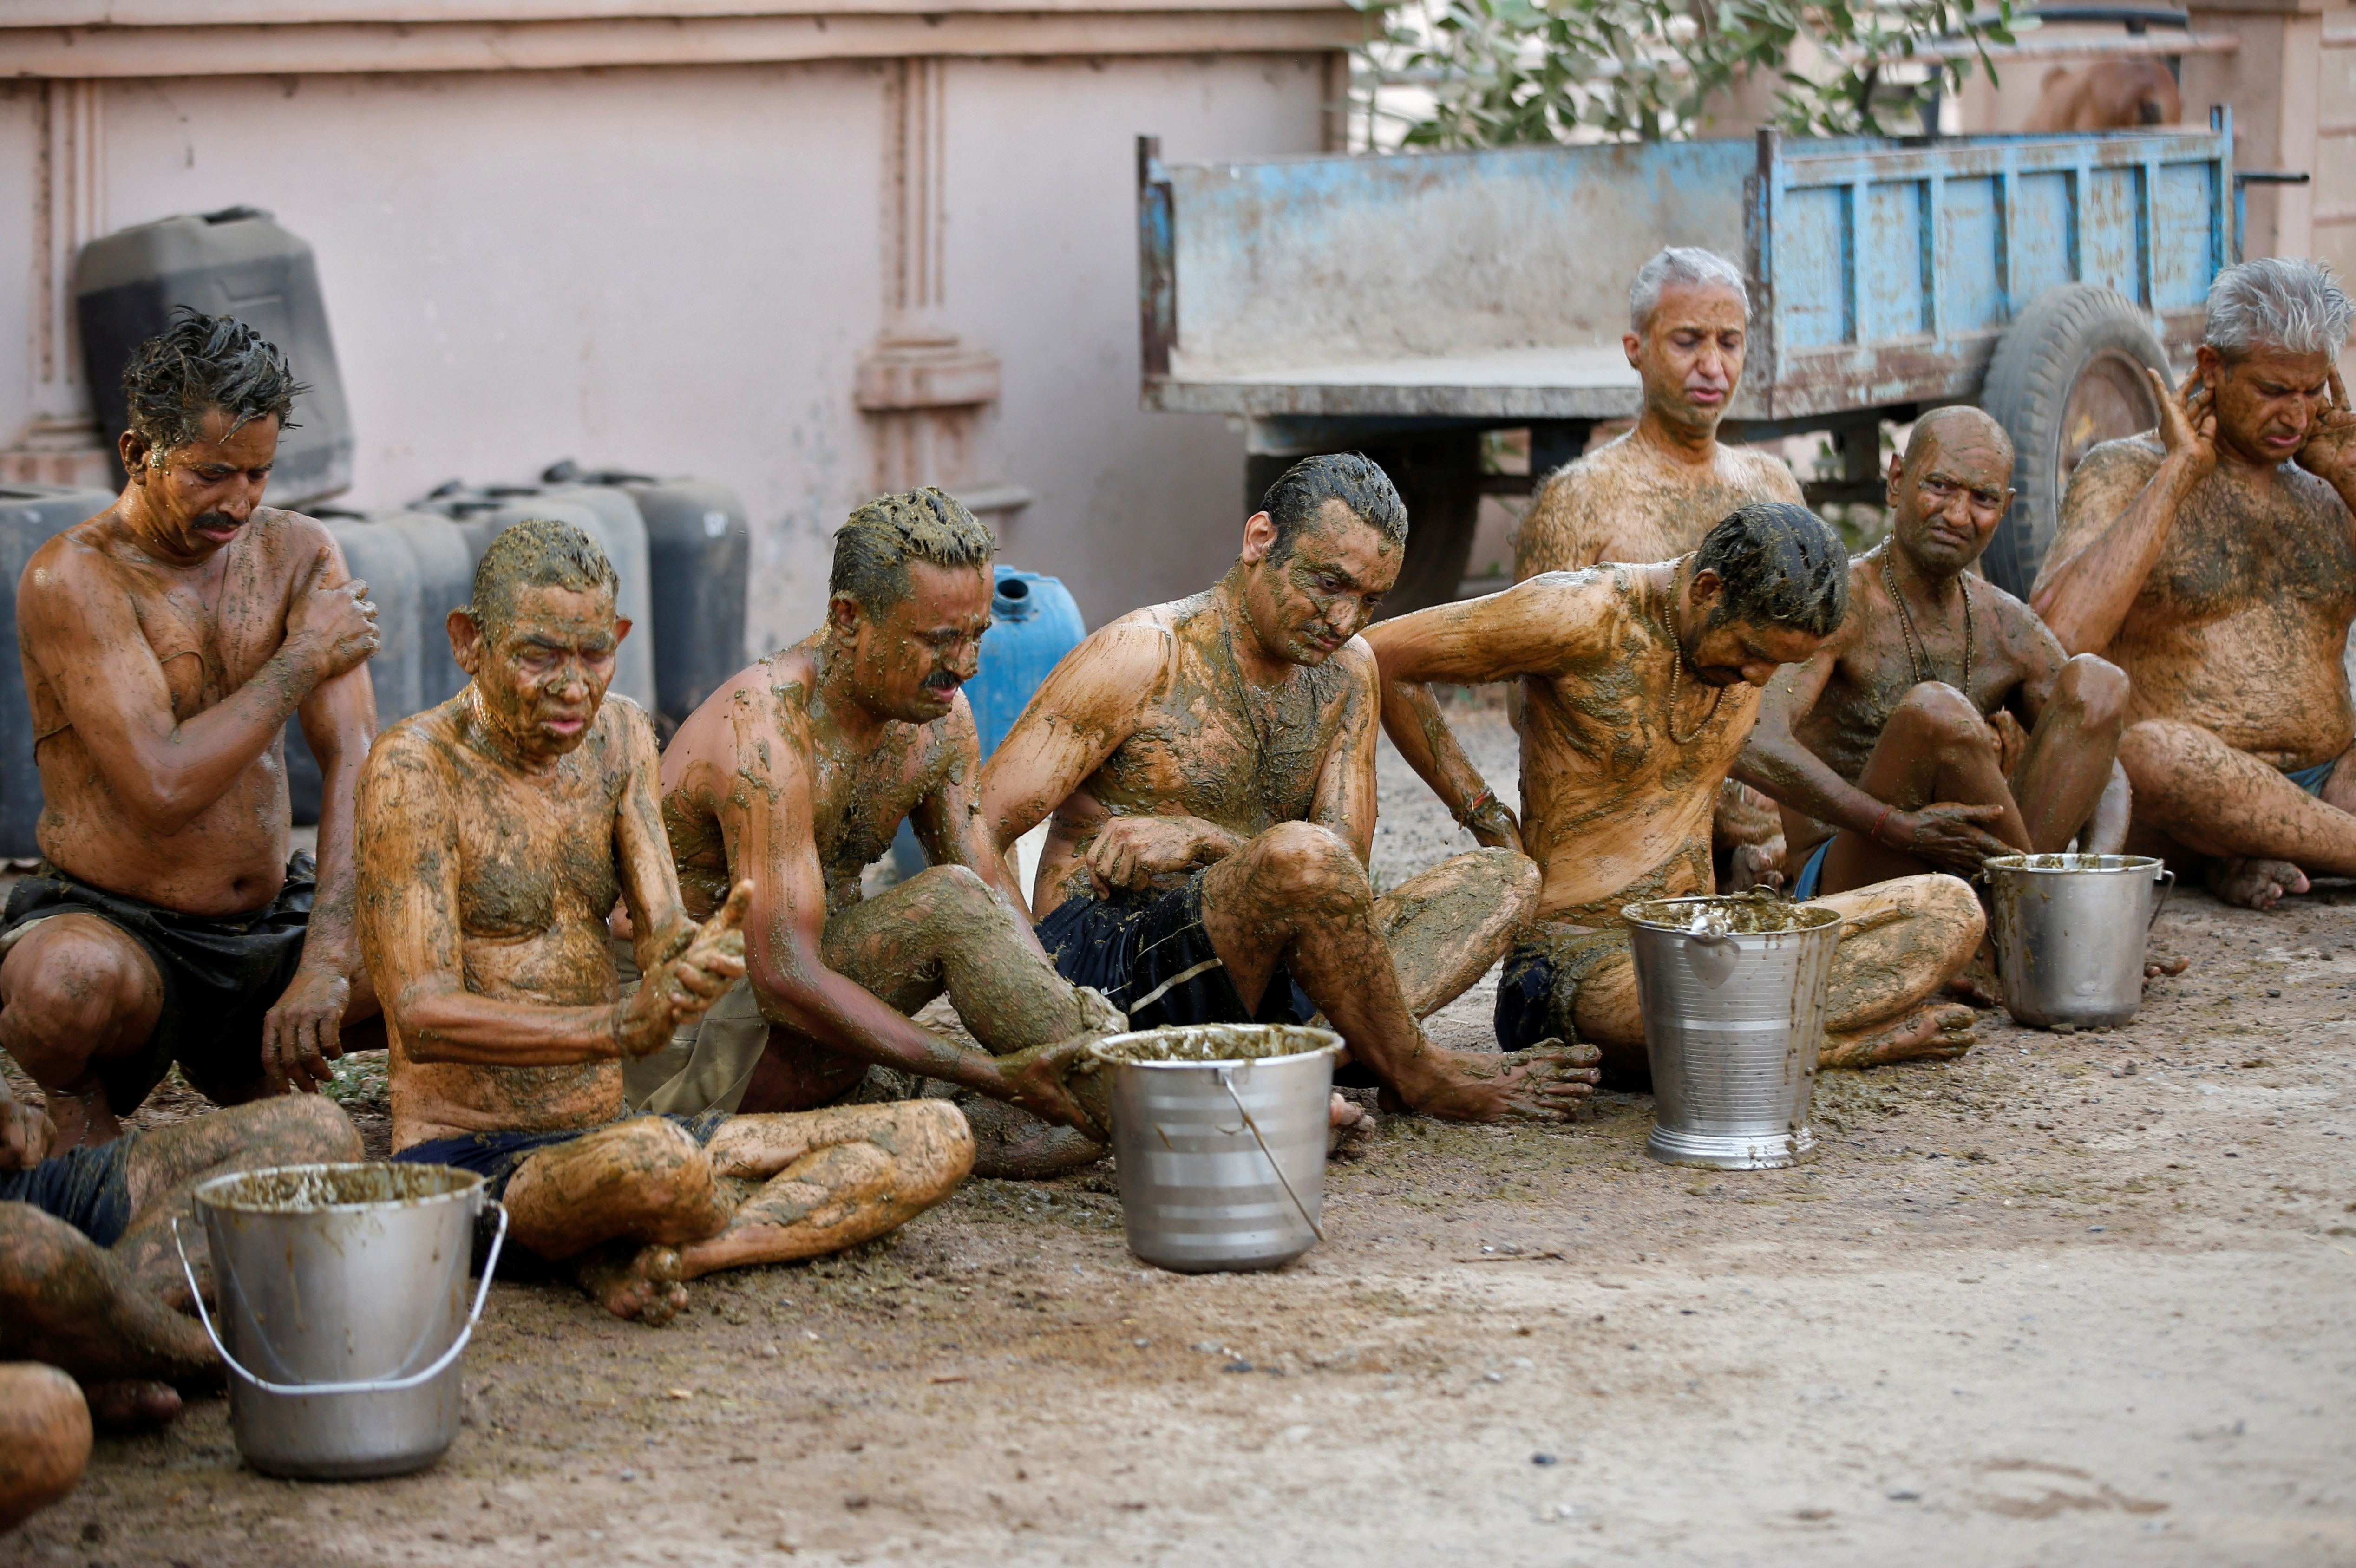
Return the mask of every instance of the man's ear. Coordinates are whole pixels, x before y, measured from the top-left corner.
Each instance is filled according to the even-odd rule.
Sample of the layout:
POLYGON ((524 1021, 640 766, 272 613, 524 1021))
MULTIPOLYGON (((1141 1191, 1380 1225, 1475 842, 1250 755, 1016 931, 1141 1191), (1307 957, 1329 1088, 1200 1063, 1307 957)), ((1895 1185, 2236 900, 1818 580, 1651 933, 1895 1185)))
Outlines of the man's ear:
POLYGON ((2215 389, 2222 380, 2224 368, 2222 355, 2212 347, 2205 344, 2199 347, 2196 355, 2196 368, 2199 384, 2215 389))
POLYGON ((865 610, 858 600, 848 594, 836 594, 830 599, 828 613, 829 628, 847 636, 855 635, 865 618, 865 610))
POLYGON ((462 608, 451 610, 445 619, 445 627, 455 662, 471 677, 479 672, 484 658, 484 640, 479 627, 469 610, 462 608))
POLYGON ((1904 473, 1904 457, 1901 452, 1893 452, 1890 457, 1887 478, 1885 505, 1894 511, 1901 504, 1901 487, 1904 473))
POLYGON ((1271 515, 1265 511, 1258 511, 1249 517, 1244 526, 1241 559, 1247 562, 1256 564, 1267 557, 1277 537, 1277 531, 1271 515))
POLYGON ((1689 581, 1687 595, 1687 602, 1695 613, 1704 618, 1724 592, 1724 581, 1713 569, 1700 568, 1696 571, 1689 581))
POLYGON ((1627 361, 1632 368, 1641 368, 1640 355, 1642 337, 1638 333, 1631 332, 1622 336, 1623 348, 1627 361))
POLYGON ((633 623, 628 617, 617 616, 615 623, 615 636, 617 648, 626 640, 633 626, 633 623))
POLYGON ((126 430, 118 437, 118 453, 124 471, 133 484, 143 484, 150 448, 148 441, 134 432, 126 430))

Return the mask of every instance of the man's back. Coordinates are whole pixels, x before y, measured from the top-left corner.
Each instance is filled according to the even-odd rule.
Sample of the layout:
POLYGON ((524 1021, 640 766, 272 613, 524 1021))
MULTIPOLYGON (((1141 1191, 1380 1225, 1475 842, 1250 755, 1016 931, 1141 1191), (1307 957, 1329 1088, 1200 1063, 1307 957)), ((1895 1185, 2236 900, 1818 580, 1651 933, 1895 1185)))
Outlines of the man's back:
MULTIPOLYGON (((162 835, 126 809, 81 726, 119 726, 140 692, 123 689, 98 660, 140 640, 159 671, 175 724, 213 708, 253 678, 284 642, 290 600, 331 538, 318 523, 297 514, 262 507, 209 560, 186 571, 161 564, 144 549, 111 509, 54 539, 35 554, 17 587, 20 649, 46 804, 37 833, 45 855, 60 869, 112 891, 193 913, 231 913, 264 905, 283 883, 290 822, 282 747, 271 746, 176 832, 162 835)), ((345 580, 339 564, 327 581, 345 580)))
MULTIPOLYGON (((2329 485, 2289 462, 2268 471, 2219 464, 2185 499, 2160 554, 2104 656, 2126 670, 2133 683, 2131 719, 2177 719, 2209 729, 2232 746, 2281 765, 2298 765, 2344 751, 2356 729, 2341 658, 2356 610, 2356 536, 2347 508, 2329 485)), ((2144 435, 2103 444, 2090 453, 2072 476, 2049 560, 2059 560, 2124 512, 2162 464, 2159 443, 2144 435)))
POLYGON ((1562 468, 1546 482, 1517 531, 1515 581, 1550 571, 1580 571, 1604 561, 1641 563, 1671 559, 1694 549, 1709 528, 1748 501, 1801 501, 1802 495, 1788 468, 1777 458, 1743 447, 1714 443, 1712 462, 1705 468, 1670 462, 1633 432, 1562 468))

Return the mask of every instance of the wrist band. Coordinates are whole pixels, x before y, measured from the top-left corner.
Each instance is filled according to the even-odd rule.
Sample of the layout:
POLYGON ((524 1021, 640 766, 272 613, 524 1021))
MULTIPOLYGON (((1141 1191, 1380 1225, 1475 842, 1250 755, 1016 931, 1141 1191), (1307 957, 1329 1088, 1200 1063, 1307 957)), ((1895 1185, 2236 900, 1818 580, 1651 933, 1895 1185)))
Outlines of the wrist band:
POLYGON ((1468 827, 1471 819, 1485 804, 1493 803, 1495 798, 1492 790, 1485 785, 1454 819, 1461 827, 1468 827))
POLYGON ((1879 833, 1892 809, 1890 805, 1885 805, 1872 827, 1869 831, 1868 837, 1877 843, 1880 843, 1879 833))

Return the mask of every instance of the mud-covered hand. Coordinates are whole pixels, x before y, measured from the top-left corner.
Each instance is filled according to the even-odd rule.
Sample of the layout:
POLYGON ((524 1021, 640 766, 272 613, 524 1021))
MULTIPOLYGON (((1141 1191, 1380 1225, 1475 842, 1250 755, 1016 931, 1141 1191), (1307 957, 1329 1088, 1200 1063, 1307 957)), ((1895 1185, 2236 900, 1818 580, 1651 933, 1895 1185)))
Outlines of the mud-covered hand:
POLYGON ((1210 824, 1193 817, 1142 816, 1119 816, 1108 820, 1087 848, 1086 863, 1099 896, 1118 891, 1142 891, 1152 886, 1156 878, 1184 872, 1218 858, 1230 847, 1210 824))
POLYGON ((333 1079, 333 1062, 341 1058, 340 1031, 350 997, 349 980, 335 970, 307 965, 299 968, 292 983, 265 1016, 262 1028, 262 1057, 266 1080, 273 1093, 316 1092, 333 1079))
POLYGON ((2002 818, 2003 808, 1997 805, 1938 803, 1910 813, 1891 813, 1882 821, 1877 837, 1881 844, 1927 861, 1944 870, 1967 878, 1976 873, 1987 859, 2017 853, 2014 848, 1987 831, 1981 825, 2002 818))
POLYGON ((1542 1042, 1526 1050, 1505 1053, 1438 1052, 1445 1076, 1433 1085, 1403 1096, 1415 1111, 1439 1118, 1471 1121, 1522 1120, 1567 1121, 1599 1083, 1601 1052, 1592 1045, 1542 1042))
POLYGON ((43 1107, 16 1100, 5 1082, 0 1082, 0 1171, 29 1169, 47 1157, 55 1131, 43 1107))
POLYGON ((1986 720, 1997 746, 1999 772, 2008 781, 2025 754, 2029 736, 2008 709, 2000 709, 1986 720))
POLYGON ((1483 848, 1504 848, 1521 854, 1525 852, 1518 821, 1515 813, 1492 795, 1464 819, 1463 826, 1483 848))
POLYGON ((2338 370, 2329 374, 2329 402, 2317 417, 2296 457, 2301 467, 2329 483, 2345 496, 2356 485, 2356 410, 2351 410, 2349 396, 2338 370))
POLYGON ((347 673, 369 658, 380 645, 375 605, 367 599, 367 583, 356 579, 330 587, 324 581, 330 563, 330 549, 323 544, 313 562, 309 573, 295 592, 285 620, 286 645, 316 662, 315 684, 347 673))
POLYGON ((2147 368, 2160 403, 2159 432, 2167 458, 2178 462, 2196 482, 2213 471, 2216 462, 2217 419, 2212 391, 2194 375, 2188 377, 2180 388, 2172 390, 2160 372, 2147 368))
POLYGON ((623 1056, 637 1060, 660 1050, 681 1023, 695 1019, 711 1008, 744 972, 744 941, 742 923, 754 887, 748 880, 736 883, 725 903, 699 927, 683 950, 646 975, 637 991, 622 1005, 617 1030, 623 1056))
POLYGON ((1091 1034, 1030 1049, 998 1059, 997 1066, 1007 1101, 1044 1120, 1073 1128, 1097 1142, 1110 1142, 1109 1129, 1098 1125, 1074 1093, 1067 1081, 1073 1068, 1085 1060, 1087 1049, 1099 1037, 1091 1034))

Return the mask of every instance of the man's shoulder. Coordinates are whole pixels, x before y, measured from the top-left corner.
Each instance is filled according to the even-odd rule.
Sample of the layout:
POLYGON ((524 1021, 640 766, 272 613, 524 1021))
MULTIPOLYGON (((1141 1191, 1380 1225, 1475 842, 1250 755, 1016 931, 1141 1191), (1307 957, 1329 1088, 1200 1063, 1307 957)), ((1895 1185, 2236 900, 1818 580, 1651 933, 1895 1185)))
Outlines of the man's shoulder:
POLYGON ((1787 463, 1777 454, 1747 445, 1721 443, 1719 450, 1727 461, 1729 474, 1738 487, 1760 500, 1800 503, 1804 499, 1801 486, 1787 463))
POLYGON ((2140 484, 2159 467, 2165 457, 2165 450, 2155 431, 2104 442, 2088 450, 2073 470, 2071 482, 2073 486, 2083 478, 2093 482, 2131 475, 2140 484))
POLYGON ((422 767, 440 773, 447 768, 459 740, 456 714, 465 699, 463 694, 434 708, 397 720, 379 731, 362 764, 361 778, 391 772, 412 773, 422 767))

